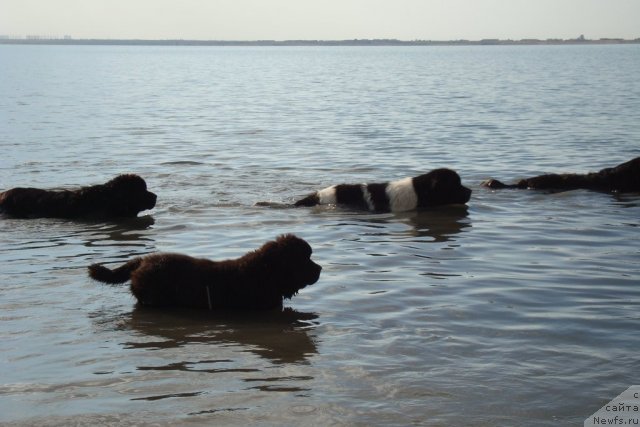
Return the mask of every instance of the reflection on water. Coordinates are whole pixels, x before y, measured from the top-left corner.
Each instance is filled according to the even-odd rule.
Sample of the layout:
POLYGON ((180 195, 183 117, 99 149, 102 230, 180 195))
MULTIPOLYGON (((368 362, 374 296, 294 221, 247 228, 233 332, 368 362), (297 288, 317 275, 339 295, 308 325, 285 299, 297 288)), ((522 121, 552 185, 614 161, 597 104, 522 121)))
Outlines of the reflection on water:
POLYGON ((612 193, 611 195, 617 203, 617 205, 623 208, 632 208, 640 206, 640 195, 631 193, 612 193))
POLYGON ((116 260, 155 251, 155 243, 152 230, 154 219, 148 215, 142 217, 113 222, 77 221, 54 219, 8 219, 0 220, 0 232, 3 236, 0 252, 0 261, 5 264, 6 271, 15 274, 35 272, 42 267, 45 257, 52 256, 65 261, 62 265, 57 264, 52 268, 85 268, 98 253, 116 260), (117 248, 117 254, 113 255, 112 248, 117 248))
POLYGON ((412 226, 414 237, 427 237, 438 243, 447 242, 451 240, 455 240, 455 236, 471 226, 471 221, 468 215, 468 208, 465 206, 449 206, 435 209, 403 213, 397 216, 402 221, 412 226))
MULTIPOLYGON (((249 351, 274 363, 300 363, 317 353, 316 344, 309 335, 314 326, 313 320, 317 318, 316 314, 299 312, 289 308, 279 311, 251 312, 217 311, 159 310, 137 305, 128 320, 121 320, 121 327, 128 328, 143 335, 162 339, 162 341, 134 341, 122 343, 127 348, 158 349, 187 346, 193 344, 212 344, 237 346, 243 351, 249 351)), ((211 362, 180 362, 170 365, 172 369, 206 372, 195 368, 191 365, 211 362)), ((142 369, 156 369, 147 367, 142 369)))
MULTIPOLYGON (((370 230, 370 234, 375 235, 377 229, 380 235, 385 235, 395 229, 394 224, 406 224, 410 228, 402 232, 403 236, 409 235, 421 238, 431 238, 423 240, 441 243, 456 239, 456 235, 472 225, 467 206, 449 206, 397 213, 375 213, 352 210, 340 207, 328 206, 320 206, 309 209, 312 215, 326 216, 327 218, 336 220, 335 226, 357 225, 370 230)), ((308 208, 295 208, 302 211, 308 208)))
MULTIPOLYGON (((154 252, 156 246, 152 228, 155 223, 154 217, 148 215, 124 220, 111 223, 86 223, 82 235, 84 242, 84 246, 91 249, 93 254, 100 253, 100 251, 107 251, 111 248, 115 247, 119 250, 115 256, 111 257, 113 261, 127 259, 134 255, 143 255, 147 253, 154 252)), ((100 263, 108 260, 100 259, 100 263)))
POLYGON ((471 226, 467 205, 460 205, 446 206, 412 211, 393 213, 377 213, 365 212, 337 206, 316 206, 312 208, 297 208, 281 203, 259 202, 255 205, 272 209, 287 209, 306 210, 318 215, 328 214, 332 218, 341 217, 348 218, 354 222, 359 223, 374 230, 379 229, 384 234, 388 224, 396 222, 405 223, 411 227, 410 234, 415 237, 424 238, 430 238, 435 242, 442 243, 454 239, 455 235, 461 232, 466 228, 471 226))
POLYGON ((145 215, 137 217, 121 219, 109 222, 101 223, 80 222, 79 224, 83 224, 87 225, 86 230, 90 232, 100 230, 107 236, 107 240, 120 241, 133 241, 138 239, 142 240, 150 238, 142 233, 134 233, 137 231, 141 232, 150 229, 155 223, 154 218, 150 215, 145 215))

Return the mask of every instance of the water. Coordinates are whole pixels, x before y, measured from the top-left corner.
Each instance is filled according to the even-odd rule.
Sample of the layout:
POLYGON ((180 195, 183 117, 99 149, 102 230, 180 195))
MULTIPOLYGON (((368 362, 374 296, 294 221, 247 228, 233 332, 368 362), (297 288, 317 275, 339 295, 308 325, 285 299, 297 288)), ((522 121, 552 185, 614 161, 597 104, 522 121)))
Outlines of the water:
POLYGON ((0 46, 0 147, 0 189, 18 186, 69 187, 104 182, 122 171, 139 173, 159 196, 156 208, 135 220, 116 223, 1 219, 0 224, 0 422, 10 425, 425 425, 532 426, 577 425, 632 384, 639 384, 640 196, 574 191, 554 195, 525 191, 490 191, 478 185, 489 176, 507 181, 544 172, 584 172, 612 166, 640 155, 640 45, 623 46, 351 47, 204 47, 0 46), (314 247, 314 259, 324 267, 320 280, 287 303, 283 313, 216 313, 138 309, 126 287, 103 286, 86 277, 86 266, 97 261, 116 265, 133 256, 156 251, 174 251, 217 259, 236 257, 287 231, 300 235, 314 247), (311 191, 334 183, 393 180, 447 166, 456 169, 473 192, 468 209, 448 208, 401 214, 373 214, 328 208, 296 209, 256 206, 255 202, 287 203, 311 191))

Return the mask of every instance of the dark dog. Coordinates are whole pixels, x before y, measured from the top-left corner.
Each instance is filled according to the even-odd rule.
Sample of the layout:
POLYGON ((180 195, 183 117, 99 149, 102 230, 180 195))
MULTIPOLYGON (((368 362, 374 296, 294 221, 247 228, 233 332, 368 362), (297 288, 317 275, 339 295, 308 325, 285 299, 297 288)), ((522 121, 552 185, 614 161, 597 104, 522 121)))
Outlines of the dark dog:
POLYGON ((101 217, 111 218, 124 217, 135 217, 141 211, 154 208, 156 201, 156 195, 148 191, 144 179, 134 174, 117 175, 117 177, 104 184, 84 187, 76 190, 46 190, 35 188, 13 188, 0 194, 0 211, 10 216, 21 218, 49 217, 58 218, 101 217))
POLYGON ((567 190, 584 189, 609 192, 636 192, 640 191, 640 157, 639 157, 611 168, 606 168, 594 173, 580 174, 547 174, 520 180, 518 183, 509 185, 505 184, 498 180, 492 179, 483 182, 482 185, 493 189, 511 188, 530 189, 567 190))
POLYGON ((398 212, 430 207, 452 204, 466 204, 470 198, 471 190, 461 185, 460 177, 455 171, 448 169, 438 169, 416 177, 403 179, 386 183, 368 184, 345 184, 335 185, 316 192, 296 202, 294 206, 311 206, 329 204, 336 204, 379 212, 398 212))
POLYGON ((136 258, 113 270, 96 264, 89 267, 89 275, 96 280, 107 283, 116 284, 131 280, 130 290, 141 304, 152 306, 175 306, 216 309, 265 309, 282 307, 283 298, 292 298, 300 289, 317 282, 322 268, 310 259, 313 250, 307 242, 293 235, 284 235, 237 259, 216 262, 206 259, 199 259, 180 254, 155 254, 136 258))

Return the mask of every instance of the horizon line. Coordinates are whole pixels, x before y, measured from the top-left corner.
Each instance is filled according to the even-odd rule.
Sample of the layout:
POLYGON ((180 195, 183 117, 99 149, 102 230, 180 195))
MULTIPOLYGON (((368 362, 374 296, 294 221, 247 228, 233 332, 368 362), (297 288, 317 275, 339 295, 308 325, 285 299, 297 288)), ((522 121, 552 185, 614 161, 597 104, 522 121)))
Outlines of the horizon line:
POLYGON ((394 45, 473 45, 548 44, 617 44, 640 43, 640 37, 634 39, 612 38, 589 39, 581 35, 576 38, 569 39, 553 38, 540 39, 536 38, 514 39, 506 39, 488 38, 477 40, 462 39, 442 40, 417 39, 405 40, 390 38, 358 39, 295 39, 281 40, 267 39, 245 40, 203 39, 182 39, 176 38, 154 39, 122 38, 74 38, 68 34, 62 37, 52 36, 29 35, 22 37, 1 35, 0 44, 109 44, 113 45, 122 44, 156 45, 251 45, 277 46, 304 45, 394 45))

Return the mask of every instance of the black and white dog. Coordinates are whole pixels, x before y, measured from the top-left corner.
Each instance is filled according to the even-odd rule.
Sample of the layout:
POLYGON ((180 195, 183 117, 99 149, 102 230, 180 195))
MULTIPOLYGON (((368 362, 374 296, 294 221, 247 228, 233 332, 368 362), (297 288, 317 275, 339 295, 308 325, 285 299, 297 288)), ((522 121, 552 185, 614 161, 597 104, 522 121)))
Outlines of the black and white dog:
POLYGON ((352 208, 363 209, 379 212, 400 212, 423 208, 454 204, 466 204, 470 198, 471 190, 461 185, 460 176, 453 170, 443 168, 415 177, 411 177, 385 183, 363 184, 339 184, 315 192, 302 199, 295 202, 294 206, 309 206, 333 204, 348 206, 352 208))

